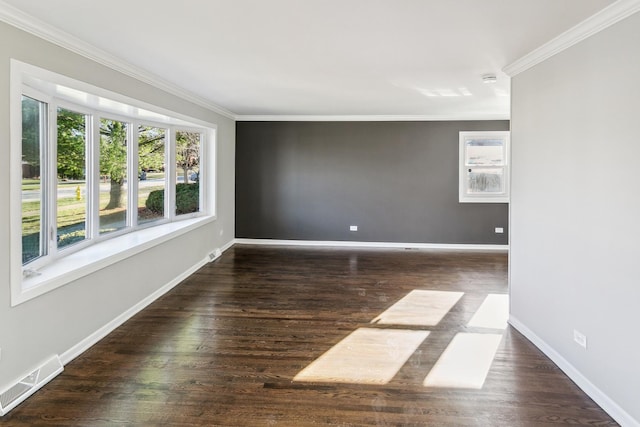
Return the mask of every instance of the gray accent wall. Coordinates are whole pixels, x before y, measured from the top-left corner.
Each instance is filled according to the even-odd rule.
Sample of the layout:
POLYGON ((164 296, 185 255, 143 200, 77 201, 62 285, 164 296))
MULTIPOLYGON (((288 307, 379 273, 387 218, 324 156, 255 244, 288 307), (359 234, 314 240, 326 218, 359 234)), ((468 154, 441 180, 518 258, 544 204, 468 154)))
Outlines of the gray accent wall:
POLYGON ((460 131, 509 130, 509 121, 444 121, 440 122, 236 122, 236 237, 243 238, 455 244, 508 244, 508 204, 458 203, 458 135, 460 131), (505 234, 495 234, 494 227, 504 227, 505 234), (359 226, 358 232, 348 231, 351 224, 359 226))

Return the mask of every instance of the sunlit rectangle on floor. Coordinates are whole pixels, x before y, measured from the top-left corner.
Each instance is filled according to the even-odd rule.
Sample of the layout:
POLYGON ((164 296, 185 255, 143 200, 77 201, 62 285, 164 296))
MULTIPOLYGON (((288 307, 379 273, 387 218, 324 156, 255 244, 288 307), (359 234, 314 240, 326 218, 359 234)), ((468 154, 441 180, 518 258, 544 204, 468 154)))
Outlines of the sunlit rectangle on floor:
POLYGON ((433 326, 438 324, 464 294, 463 292, 440 291, 428 290, 413 290, 380 315, 370 323, 398 325, 433 326))
POLYGON ((309 365, 294 378, 295 381, 327 382, 369 384, 386 384, 391 380, 429 334, 429 331, 396 330, 383 329, 360 328, 349 335, 309 365))
POLYGON ((499 329, 505 329, 507 326, 507 322, 509 314, 509 297, 505 294, 489 294, 469 322, 467 326, 472 327, 499 329))
POLYGON ((503 335, 497 334, 458 333, 453 339, 429 373, 423 384, 429 387, 441 387, 475 389, 480 389, 483 385, 503 335))

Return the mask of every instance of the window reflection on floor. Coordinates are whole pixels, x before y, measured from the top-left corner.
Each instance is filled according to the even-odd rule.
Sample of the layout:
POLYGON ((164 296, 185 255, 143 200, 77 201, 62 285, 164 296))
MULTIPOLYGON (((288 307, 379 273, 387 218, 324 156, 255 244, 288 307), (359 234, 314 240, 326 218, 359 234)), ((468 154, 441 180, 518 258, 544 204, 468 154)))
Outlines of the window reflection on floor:
POLYGON ((499 329, 504 329, 507 327, 507 323, 509 310, 509 302, 508 295, 502 294, 489 294, 466 326, 473 327, 499 329))
POLYGON ((502 334, 458 333, 449 344, 427 376, 423 384, 429 387, 469 388, 478 389, 482 388, 490 367, 502 338, 502 334))
POLYGON ((463 292, 438 291, 428 290, 413 290, 408 294, 376 318, 371 323, 375 324, 396 325, 429 326, 436 326, 458 301, 463 296, 463 292))
POLYGON ((389 382, 430 333, 425 331, 360 328, 352 333, 325 353, 297 375, 293 380, 300 381, 333 382, 367 384, 385 384, 389 382))
MULTIPOLYGON (((434 327, 448 314, 463 296, 463 292, 427 290, 413 290, 370 322, 370 327, 357 329, 309 365, 294 377, 294 381, 347 383, 380 385, 389 383, 433 331, 409 329, 405 327, 434 327)), ((502 339, 502 333, 491 333, 457 333, 431 368, 422 384, 426 387, 442 387, 472 389, 482 388, 502 339)), ((509 303, 507 294, 489 294, 467 323, 467 327, 505 330, 507 324, 509 303)))

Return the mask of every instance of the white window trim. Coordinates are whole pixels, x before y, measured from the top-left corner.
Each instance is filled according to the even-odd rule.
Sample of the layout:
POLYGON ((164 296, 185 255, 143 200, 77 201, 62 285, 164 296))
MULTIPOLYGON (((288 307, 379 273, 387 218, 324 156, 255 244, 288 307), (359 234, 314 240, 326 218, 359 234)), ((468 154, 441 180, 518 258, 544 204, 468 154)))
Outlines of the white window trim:
MULTIPOLYGON (((216 125, 140 101, 97 87, 12 59, 11 64, 10 105, 10 132, 11 136, 10 151, 10 261, 11 305, 15 306, 80 278, 98 270, 216 220, 216 208, 217 188, 216 182, 217 156, 216 125), (38 98, 49 103, 49 109, 54 105, 93 115, 92 127, 94 134, 100 131, 94 126, 99 117, 118 118, 132 124, 134 134, 137 130, 137 124, 158 126, 167 129, 167 138, 173 138, 176 130, 196 131, 202 134, 200 155, 205 168, 201 168, 200 180, 202 187, 199 212, 176 216, 174 206, 165 219, 140 226, 125 233, 116 232, 103 236, 96 235, 91 243, 74 245, 59 252, 46 263, 30 262, 26 268, 34 270, 34 274, 24 278, 22 260, 22 195, 21 188, 22 178, 21 155, 22 150, 21 131, 22 126, 20 108, 22 94, 30 95, 25 90, 25 81, 31 78, 38 79, 56 85, 67 87, 96 99, 102 98, 131 106, 138 116, 123 116, 81 105, 68 100, 58 99, 43 93, 38 98), (150 120, 145 114, 155 118, 150 120)), ((92 156, 93 168, 97 167, 97 156, 92 156)), ((137 156, 130 156, 130 163, 137 162, 137 156)), ((170 190, 171 181, 175 184, 174 176, 167 185, 170 190)), ((35 90, 34 94, 39 95, 41 91, 35 90)), ((87 149, 95 150, 96 146, 87 149)))
MULTIPOLYGON (((170 164, 169 151, 172 130, 170 126, 160 124, 149 121, 139 121, 134 125, 133 136, 131 143, 133 154, 131 157, 131 169, 137 177, 139 166, 139 156, 138 152, 139 136, 139 126, 146 126, 163 129, 165 133, 164 138, 165 142, 164 151, 165 149, 164 159, 166 164, 170 164)), ((167 193, 172 189, 168 175, 165 179, 165 184, 164 217, 156 219, 150 222, 143 224, 139 224, 137 212, 132 212, 131 222, 133 227, 140 228, 152 227, 172 220, 167 216, 169 199, 171 200, 172 195, 167 193)), ((137 200, 139 191, 139 186, 135 186, 135 194, 131 194, 132 200, 137 200)))
MULTIPOLYGON (((32 88, 21 88, 20 94, 17 102, 22 103, 22 95, 47 104, 47 119, 50 119, 53 108, 53 98, 44 93, 32 88)), ((21 145, 13 147, 13 118, 17 115, 19 129, 22 129, 21 115, 13 114, 10 119, 11 141, 12 144, 10 154, 11 163, 10 170, 12 173, 11 177, 15 176, 12 170, 14 166, 21 165, 22 160, 21 155, 22 149, 21 145), (13 153, 19 154, 17 164, 13 157, 13 153)), ((41 175, 47 176, 52 163, 51 158, 55 153, 40 152, 40 168, 41 175)), ((44 224, 45 233, 49 226, 49 220, 51 216, 51 207, 45 203, 41 203, 41 210, 44 214, 41 220, 44 224)), ((47 191, 53 186, 49 179, 41 180, 41 191, 47 191)), ((52 137, 48 123, 46 123, 41 133, 46 134, 45 137, 48 142, 52 137)), ((30 264, 35 268, 39 267, 44 264, 41 259, 34 259, 30 264)), ((44 254, 50 255, 49 239, 45 239, 44 248, 44 254)), ((18 199, 18 206, 21 206, 22 200, 21 188, 19 188, 18 199)), ((13 210, 14 205, 12 199, 13 193, 10 194, 10 205, 13 210)), ((18 226, 21 231, 21 212, 18 221, 18 226)), ((16 230, 15 225, 12 221, 10 230, 16 230)), ((21 251, 17 251, 20 258, 20 264, 22 255, 21 251)), ((15 253, 13 244, 11 254, 15 253)), ((15 105, 11 99, 11 107, 15 105)))
MULTIPOLYGON (((56 113, 49 116, 57 118, 57 109, 61 108, 83 114, 88 117, 86 121, 86 133, 85 138, 91 138, 91 134, 94 130, 95 123, 93 117, 94 111, 79 105, 65 101, 52 99, 52 111, 56 113)), ((59 250, 63 255, 80 250, 88 245, 89 241, 82 241, 61 249, 57 248, 57 245, 52 245, 50 252, 54 259, 58 257, 59 250)), ((86 172, 86 177, 93 173, 93 163, 88 162, 87 159, 91 159, 92 153, 95 148, 87 145, 85 154, 86 172)), ((57 202, 56 205, 51 207, 51 213, 49 221, 51 226, 56 223, 55 218, 57 211, 57 202)), ((49 168, 57 168, 57 151, 53 151, 49 168)), ((49 135, 52 141, 50 145, 57 150, 57 133, 53 132, 49 135)), ((57 183, 51 182, 50 191, 57 191, 57 183)), ((86 225, 86 233, 90 234, 91 220, 86 225)), ((91 208, 93 201, 89 201, 86 206, 88 213, 91 208)))
POLYGON ((459 203, 509 203, 510 199, 510 131, 473 131, 471 132, 459 132, 459 203), (505 162, 504 166, 497 166, 493 168, 504 168, 504 192, 499 194, 493 193, 481 194, 483 193, 469 194, 467 190, 466 170, 469 166, 466 163, 466 146, 465 141, 471 138, 489 138, 502 139, 505 141, 504 148, 504 158, 505 162))
MULTIPOLYGON (((188 132, 201 133, 200 148, 200 154, 202 158, 208 158, 209 150, 207 140, 208 142, 208 137, 206 133, 203 133, 201 128, 193 128, 181 126, 182 127, 172 127, 170 130, 170 136, 171 140, 176 141, 176 132, 188 132)), ((172 174, 169 178, 170 180, 169 187, 170 191, 168 196, 170 205, 169 210, 171 218, 188 218, 197 216, 197 213, 176 215, 176 200, 172 192, 174 192, 176 187, 176 174, 172 174)), ((199 206, 209 206, 209 192, 205 191, 201 191, 199 197, 199 206)), ((198 176, 199 182, 209 183, 207 169, 199 168, 198 176)), ((174 148, 169 154, 168 160, 174 165, 176 161, 176 153, 174 148)))

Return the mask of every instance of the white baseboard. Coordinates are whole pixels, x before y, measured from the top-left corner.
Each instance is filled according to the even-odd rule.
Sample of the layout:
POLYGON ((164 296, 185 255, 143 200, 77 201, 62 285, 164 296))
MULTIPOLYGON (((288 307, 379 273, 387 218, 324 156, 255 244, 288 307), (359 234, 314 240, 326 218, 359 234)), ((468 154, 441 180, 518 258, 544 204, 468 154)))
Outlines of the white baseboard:
MULTIPOLYGON (((212 259, 208 256, 195 264, 166 284, 148 296, 81 341, 63 353, 59 358, 65 366, 70 362, 136 314, 173 288, 196 271, 206 264, 218 258, 219 254, 212 259)), ((233 240, 225 244, 221 249, 222 253, 234 244, 233 240)))
POLYGON ((510 315, 509 324, 522 334, 548 357, 580 388, 617 422, 625 427, 640 427, 640 422, 636 420, 601 390, 592 383, 577 369, 561 355, 515 317, 510 315))
POLYGON ((348 247, 371 248, 395 248, 449 250, 478 251, 494 251, 505 252, 509 249, 508 245, 467 244, 447 244, 425 243, 408 243, 386 242, 341 241, 324 241, 302 240, 253 239, 241 238, 235 238, 235 244, 261 245, 309 246, 322 247, 348 247))
POLYGON ((222 253, 223 253, 230 248, 236 243, 235 240, 231 240, 228 242, 220 248, 222 253))

